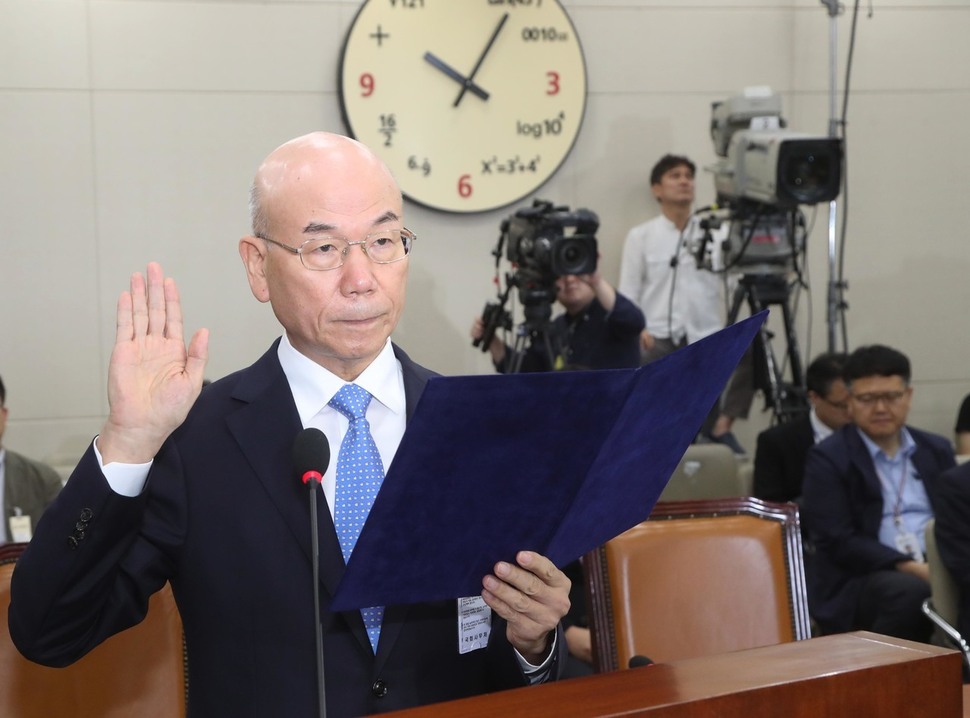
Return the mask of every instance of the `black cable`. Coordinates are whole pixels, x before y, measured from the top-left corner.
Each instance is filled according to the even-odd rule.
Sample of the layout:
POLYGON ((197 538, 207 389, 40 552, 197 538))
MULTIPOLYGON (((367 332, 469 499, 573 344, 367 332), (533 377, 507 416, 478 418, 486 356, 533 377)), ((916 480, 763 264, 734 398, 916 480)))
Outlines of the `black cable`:
POLYGON ((670 265, 673 271, 671 279, 671 285, 668 300, 667 327, 667 335, 672 345, 676 348, 672 330, 672 318, 675 289, 680 259, 681 250, 683 246, 685 234, 691 228, 693 220, 693 216, 691 216, 681 231, 678 238, 674 253, 670 261, 670 265))

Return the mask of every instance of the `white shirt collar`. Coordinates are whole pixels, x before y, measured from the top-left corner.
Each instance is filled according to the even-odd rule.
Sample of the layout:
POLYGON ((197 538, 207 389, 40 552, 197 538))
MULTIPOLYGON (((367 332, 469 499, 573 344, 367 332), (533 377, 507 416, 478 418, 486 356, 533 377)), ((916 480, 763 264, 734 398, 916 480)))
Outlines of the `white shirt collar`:
POLYGON ((909 459, 917 448, 915 441, 905 425, 900 430, 900 435, 899 448, 894 457, 890 458, 882 448, 877 444, 860 428, 856 427, 859 435, 862 439, 869 453, 873 460, 882 459, 889 462, 909 459))
POLYGON ((815 443, 818 443, 827 438, 833 433, 833 429, 832 429, 818 418, 814 405, 810 410, 809 416, 815 439, 815 443))
MULTIPOLYGON (((319 412, 347 382, 302 354, 293 347, 284 332, 278 347, 278 357, 289 384, 302 424, 306 427, 308 420, 319 412)), ((395 415, 403 415, 405 411, 405 397, 399 390, 400 369, 389 338, 382 350, 371 363, 353 382, 365 389, 379 402, 395 415)))

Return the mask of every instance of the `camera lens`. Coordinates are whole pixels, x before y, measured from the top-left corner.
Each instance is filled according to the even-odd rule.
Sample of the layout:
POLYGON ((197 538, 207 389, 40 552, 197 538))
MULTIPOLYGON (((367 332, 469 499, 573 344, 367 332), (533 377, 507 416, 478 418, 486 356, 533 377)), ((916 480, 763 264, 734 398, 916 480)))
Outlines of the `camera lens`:
POLYGON ((595 272, 597 261, 596 241, 593 237, 579 236, 558 239, 554 247, 552 267, 553 273, 557 276, 566 275, 587 274, 595 272))
POLYGON ((814 154, 809 154, 794 158, 787 168, 787 173, 785 179, 786 183, 793 188, 793 193, 810 196, 821 187, 825 186, 829 179, 831 171, 827 157, 819 157, 814 154))
POLYGON ((784 143, 778 161, 779 182, 779 199, 786 197, 799 203, 812 204, 833 199, 838 194, 840 182, 840 146, 837 140, 791 140, 784 143))

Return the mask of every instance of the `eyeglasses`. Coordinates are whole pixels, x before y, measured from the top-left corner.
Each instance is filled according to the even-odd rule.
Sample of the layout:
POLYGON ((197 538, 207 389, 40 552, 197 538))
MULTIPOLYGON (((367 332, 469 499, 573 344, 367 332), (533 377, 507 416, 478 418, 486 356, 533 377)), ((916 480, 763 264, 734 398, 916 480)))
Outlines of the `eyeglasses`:
POLYGON ((369 259, 376 264, 388 264, 402 260, 409 255, 416 234, 405 228, 373 233, 358 241, 350 241, 345 238, 336 236, 325 236, 307 240, 299 247, 295 248, 260 234, 255 236, 299 256, 303 265, 309 270, 318 271, 326 271, 340 268, 352 246, 359 245, 369 259))
POLYGON ((833 401, 825 397, 817 397, 834 408, 840 410, 844 411, 848 409, 850 403, 846 400, 840 401, 833 401))
POLYGON ((887 392, 877 392, 852 395, 853 400, 866 407, 873 407, 880 402, 884 403, 888 407, 894 406, 901 401, 906 394, 906 391, 889 391, 887 392))

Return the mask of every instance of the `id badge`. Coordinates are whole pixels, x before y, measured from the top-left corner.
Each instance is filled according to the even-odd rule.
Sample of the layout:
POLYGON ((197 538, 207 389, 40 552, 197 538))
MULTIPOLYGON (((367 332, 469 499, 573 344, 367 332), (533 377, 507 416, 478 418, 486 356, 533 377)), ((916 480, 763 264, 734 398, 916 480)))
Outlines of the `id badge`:
POLYGON ((918 540, 916 536, 913 532, 905 530, 898 530, 895 541, 897 550, 910 556, 913 560, 922 563, 926 561, 920 548, 918 540))
POLYGON ((29 542, 32 537, 32 531, 30 515, 17 515, 9 517, 9 533, 12 542, 29 542))
POLYGON ((457 598, 458 620, 458 654, 463 654, 486 647, 488 642, 491 630, 491 610, 480 596, 457 598))

